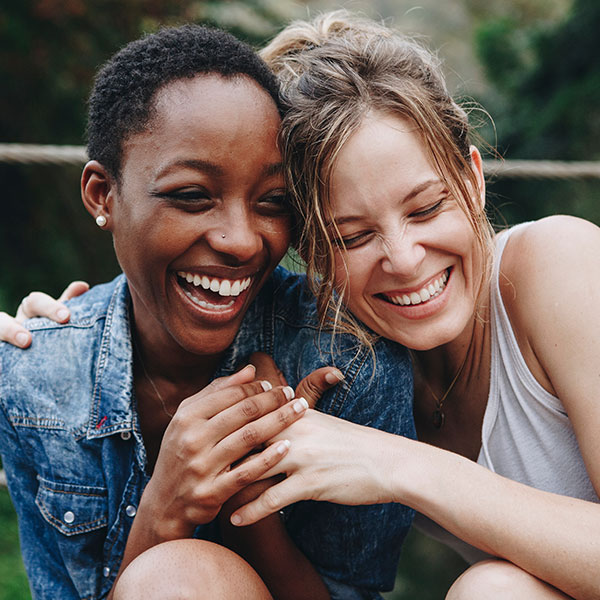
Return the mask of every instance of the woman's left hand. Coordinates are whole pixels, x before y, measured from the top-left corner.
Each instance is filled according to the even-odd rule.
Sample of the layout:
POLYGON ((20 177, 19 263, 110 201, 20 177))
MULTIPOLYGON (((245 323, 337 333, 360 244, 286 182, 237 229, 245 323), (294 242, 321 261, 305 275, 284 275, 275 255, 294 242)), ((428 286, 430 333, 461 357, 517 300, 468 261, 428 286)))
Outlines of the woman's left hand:
POLYGON ((289 452, 276 467, 267 473, 264 477, 282 473, 288 475, 285 479, 268 488, 256 499, 235 511, 231 517, 232 525, 249 525, 293 503, 303 500, 317 500, 349 505, 370 504, 395 501, 386 472, 391 472, 391 465, 386 464, 390 459, 385 450, 388 445, 402 443, 402 438, 309 409, 301 420, 294 423, 285 430, 285 438, 292 442, 289 452))
POLYGON ((68 300, 80 295, 89 289, 89 284, 82 281, 74 281, 68 285, 59 298, 55 299, 44 292, 32 292, 21 301, 15 318, 5 312, 0 312, 0 341, 4 341, 22 348, 28 347, 32 340, 30 332, 21 325, 25 320, 35 317, 45 317, 60 323, 68 322, 70 315, 69 309, 63 303, 68 300))

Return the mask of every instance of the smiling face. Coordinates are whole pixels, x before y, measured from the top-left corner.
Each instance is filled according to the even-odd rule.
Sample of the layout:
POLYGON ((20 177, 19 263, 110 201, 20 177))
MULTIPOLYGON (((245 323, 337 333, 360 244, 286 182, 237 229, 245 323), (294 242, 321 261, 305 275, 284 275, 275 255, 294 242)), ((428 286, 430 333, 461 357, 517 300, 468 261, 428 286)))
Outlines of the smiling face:
POLYGON ((430 162, 414 126, 406 120, 380 113, 370 113, 358 129, 346 142, 337 158, 331 179, 330 196, 333 217, 346 248, 336 251, 336 286, 343 291, 347 307, 371 329, 383 336, 417 350, 427 350, 454 340, 462 333, 473 318, 483 267, 476 235, 467 218, 430 162))
POLYGON ((279 153, 276 141, 280 118, 272 98, 253 80, 244 76, 228 79, 210 74, 173 82, 158 92, 151 122, 144 132, 133 135, 125 142, 120 185, 113 188, 109 222, 118 259, 128 279, 133 302, 135 322, 142 340, 154 350, 184 352, 201 355, 220 355, 233 340, 248 307, 269 275, 284 255, 289 243, 289 220, 279 153))

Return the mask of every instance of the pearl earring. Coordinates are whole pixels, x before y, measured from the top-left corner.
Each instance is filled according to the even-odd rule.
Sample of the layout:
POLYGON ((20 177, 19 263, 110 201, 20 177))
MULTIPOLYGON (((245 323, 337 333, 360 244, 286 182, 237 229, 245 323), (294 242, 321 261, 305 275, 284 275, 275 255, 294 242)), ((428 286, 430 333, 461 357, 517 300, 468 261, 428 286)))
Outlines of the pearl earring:
POLYGON ((98 226, 102 228, 103 227, 107 224, 107 220, 105 216, 103 215, 98 215, 95 220, 97 225, 98 226))

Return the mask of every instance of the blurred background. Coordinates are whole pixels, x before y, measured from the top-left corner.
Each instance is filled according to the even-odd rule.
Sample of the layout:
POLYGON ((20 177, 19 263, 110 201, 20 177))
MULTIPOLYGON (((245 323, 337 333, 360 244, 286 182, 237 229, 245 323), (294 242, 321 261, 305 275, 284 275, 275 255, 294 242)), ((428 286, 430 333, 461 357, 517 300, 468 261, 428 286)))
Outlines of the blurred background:
MULTIPOLYGON (((161 26, 191 22, 208 23, 225 28, 259 48, 291 19, 306 17, 325 10, 344 7, 385 21, 438 49, 454 96, 486 109, 472 111, 484 145, 495 149, 505 159, 537 159, 568 161, 600 161, 600 2, 594 0, 374 0, 361 2, 268 0, 0 0, 0 143, 57 144, 84 145, 86 98, 96 69, 122 45, 161 26)), ((82 206, 79 195, 80 166, 64 164, 22 164, 0 161, 0 308, 13 314, 22 296, 34 288, 57 294, 75 277, 95 284, 112 278, 118 271, 109 234, 99 230, 82 206)), ((600 224, 600 179, 591 177, 518 178, 496 175, 488 180, 490 214, 499 227, 556 213, 574 214, 600 224)), ((465 564, 451 552, 413 531, 404 549, 395 589, 388 599, 440 599, 465 564)), ((0 488, 0 600, 30 598, 20 559, 15 519, 6 490, 0 488)))

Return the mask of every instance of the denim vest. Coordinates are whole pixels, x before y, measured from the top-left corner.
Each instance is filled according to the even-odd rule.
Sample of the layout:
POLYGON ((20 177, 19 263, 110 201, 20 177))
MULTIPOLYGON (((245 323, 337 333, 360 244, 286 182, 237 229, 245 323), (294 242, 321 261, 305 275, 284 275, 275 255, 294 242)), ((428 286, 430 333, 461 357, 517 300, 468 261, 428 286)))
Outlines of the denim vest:
MULTIPOLYGON (((23 558, 35 599, 105 598, 114 582, 141 495, 147 481, 145 448, 140 432, 133 387, 129 289, 124 275, 110 283, 98 286, 69 303, 72 315, 68 324, 57 324, 42 318, 28 321, 34 342, 28 351, 0 343, 0 450, 13 502, 18 514, 23 558)), ((251 352, 261 350, 272 355, 293 388, 309 371, 333 363, 345 374, 345 380, 323 396, 317 409, 336 416, 414 438, 412 414, 412 372, 405 348, 383 340, 375 345, 376 360, 350 336, 335 335, 333 348, 330 332, 319 332, 315 304, 303 278, 278 268, 250 307, 236 338, 224 357, 214 377, 233 373, 251 352)), ((285 523, 294 541, 325 577, 359 589, 357 597, 378 598, 377 590, 392 589, 401 546, 414 512, 398 504, 349 507, 321 502, 301 502, 285 510, 285 523)), ((198 526, 194 536, 219 541, 218 529, 215 523, 198 526)))

